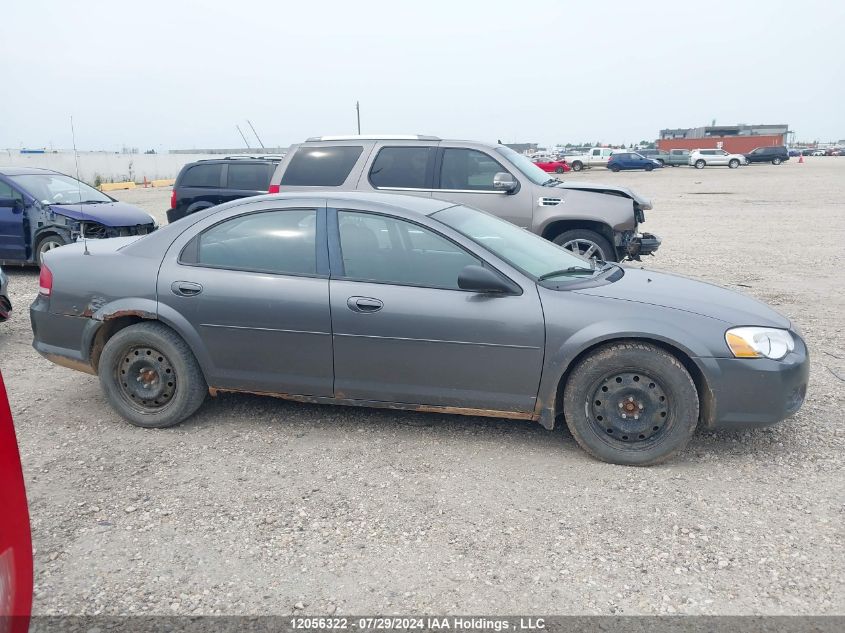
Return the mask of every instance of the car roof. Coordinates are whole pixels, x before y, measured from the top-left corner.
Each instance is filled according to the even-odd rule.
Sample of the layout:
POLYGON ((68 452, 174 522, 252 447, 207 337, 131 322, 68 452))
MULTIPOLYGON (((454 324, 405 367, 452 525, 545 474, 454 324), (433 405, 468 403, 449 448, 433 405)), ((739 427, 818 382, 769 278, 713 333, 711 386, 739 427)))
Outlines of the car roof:
POLYGON ((357 192, 305 191, 301 192, 283 192, 279 194, 270 194, 249 199, 254 200, 264 197, 270 199, 325 198, 330 206, 342 207, 343 203, 367 203, 373 205, 382 205, 421 215, 430 215, 443 209, 455 206, 455 203, 436 199, 405 195, 375 192, 357 192))
POLYGON ((61 173, 54 170, 34 167, 0 167, 0 175, 9 176, 29 175, 46 174, 59 174, 61 173))

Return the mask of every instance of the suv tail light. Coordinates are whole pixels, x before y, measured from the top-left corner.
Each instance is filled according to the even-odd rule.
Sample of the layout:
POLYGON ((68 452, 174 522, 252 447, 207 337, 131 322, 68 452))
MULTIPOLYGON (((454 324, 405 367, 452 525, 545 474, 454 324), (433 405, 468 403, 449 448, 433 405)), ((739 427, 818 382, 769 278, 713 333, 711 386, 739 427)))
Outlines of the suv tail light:
POLYGON ((270 184, 269 186, 268 193, 272 194, 279 193, 280 191, 280 185, 278 184, 270 184))
POLYGON ((171 193, 170 206, 171 210, 176 208, 177 198, 175 187, 174 188, 171 193))
POLYGON ((45 296, 50 296, 52 291, 53 281, 53 276, 51 271, 46 265, 42 264, 40 268, 39 285, 39 294, 45 296))

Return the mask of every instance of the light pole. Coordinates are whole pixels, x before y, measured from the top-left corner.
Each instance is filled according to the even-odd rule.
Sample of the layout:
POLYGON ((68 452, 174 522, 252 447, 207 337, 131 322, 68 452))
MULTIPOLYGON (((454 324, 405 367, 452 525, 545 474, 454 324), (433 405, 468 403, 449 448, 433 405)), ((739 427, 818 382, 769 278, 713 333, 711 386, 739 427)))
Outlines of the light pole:
POLYGON ((361 133, 360 112, 360 106, 359 101, 356 101, 357 126, 358 135, 362 134, 361 133))

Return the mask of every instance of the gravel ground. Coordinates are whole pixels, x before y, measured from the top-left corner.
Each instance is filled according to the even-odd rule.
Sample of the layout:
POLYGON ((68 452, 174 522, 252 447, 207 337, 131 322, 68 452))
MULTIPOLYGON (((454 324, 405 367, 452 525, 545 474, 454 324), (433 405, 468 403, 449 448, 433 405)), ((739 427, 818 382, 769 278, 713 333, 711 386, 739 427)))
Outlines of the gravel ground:
MULTIPOLYGON (((845 299, 840 291, 845 239, 845 158, 819 157, 783 165, 709 169, 669 168, 651 173, 588 172, 579 179, 626 183, 656 200, 644 228, 664 237, 664 246, 647 265, 713 281, 763 299, 794 320, 806 335, 812 354, 811 388, 802 412, 779 426, 746 432, 698 433, 685 453, 667 465, 643 469, 610 466, 587 458, 564 428, 549 432, 532 423, 302 404, 230 394, 208 401, 194 418, 174 429, 155 431, 133 428, 107 407, 96 378, 52 365, 32 351, 27 309, 38 288, 33 270, 9 269, 15 317, 0 328, 1 367, 11 396, 30 500, 35 551, 35 613, 44 614, 524 613, 593 614, 845 614, 843 551, 843 402, 845 398, 845 299)), ((163 218, 170 191, 142 189, 114 194, 163 218)))

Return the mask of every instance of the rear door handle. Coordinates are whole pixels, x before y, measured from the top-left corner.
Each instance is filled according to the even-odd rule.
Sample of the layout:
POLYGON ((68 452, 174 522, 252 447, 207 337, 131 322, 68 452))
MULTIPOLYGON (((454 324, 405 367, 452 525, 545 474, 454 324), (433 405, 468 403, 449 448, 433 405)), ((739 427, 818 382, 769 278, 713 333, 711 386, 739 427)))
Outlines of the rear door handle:
POLYGON ((199 295, 202 291, 203 288, 201 284, 193 282, 183 281, 176 281, 170 286, 173 293, 179 296, 188 297, 199 295))
POLYGON ((353 311, 361 313, 372 313, 377 312, 382 309, 384 305, 382 301, 374 298, 354 296, 347 299, 347 306, 353 311))

